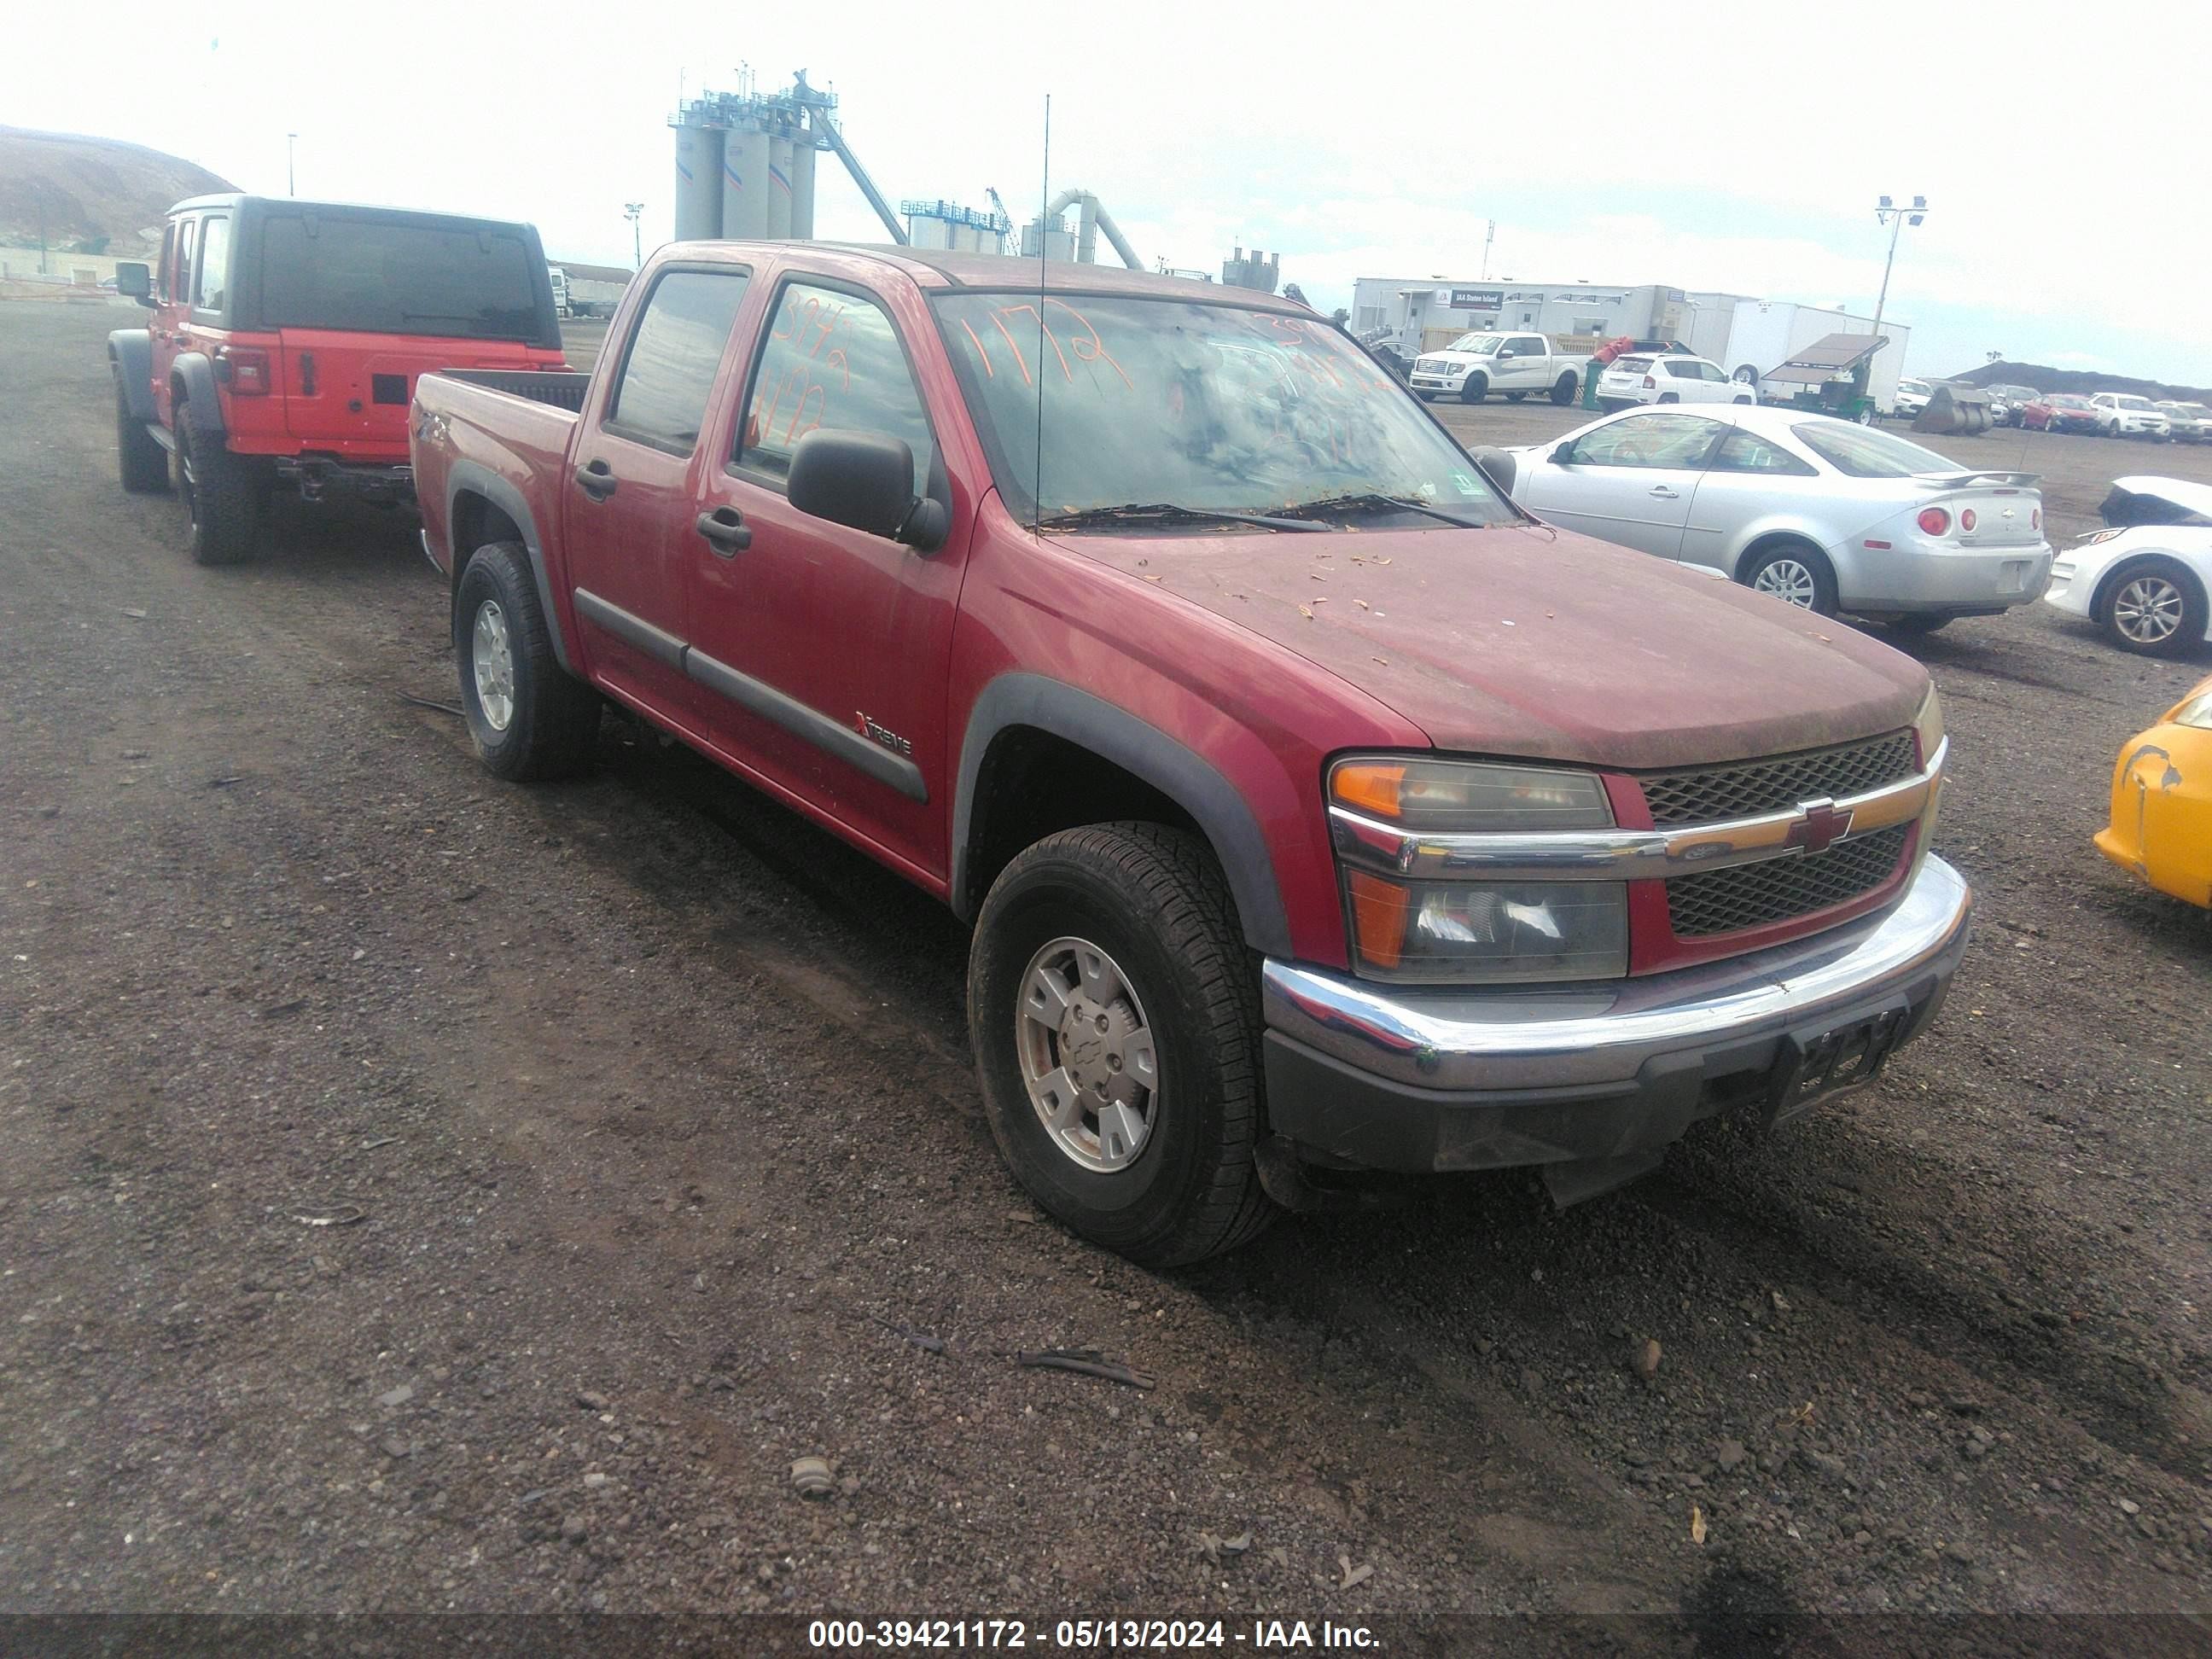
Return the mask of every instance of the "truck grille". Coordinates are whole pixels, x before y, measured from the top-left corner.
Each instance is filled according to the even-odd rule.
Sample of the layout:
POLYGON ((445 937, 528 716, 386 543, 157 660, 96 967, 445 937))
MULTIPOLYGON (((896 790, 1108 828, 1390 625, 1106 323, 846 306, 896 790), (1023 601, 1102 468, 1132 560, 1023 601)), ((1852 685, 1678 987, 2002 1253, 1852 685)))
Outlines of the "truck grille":
POLYGON ((1820 854, 1779 859, 1671 879, 1666 883, 1670 920, 1677 939, 1702 938, 1782 922, 1849 902, 1878 888, 1893 874, 1905 850, 1911 825, 1900 824, 1844 840, 1820 854))
POLYGON ((1912 734, 1905 730, 1862 742, 1729 765, 1645 776, 1640 780, 1656 826, 1662 828, 1718 822, 1790 809, 1816 798, 1838 799, 1909 777, 1916 769, 1912 734))

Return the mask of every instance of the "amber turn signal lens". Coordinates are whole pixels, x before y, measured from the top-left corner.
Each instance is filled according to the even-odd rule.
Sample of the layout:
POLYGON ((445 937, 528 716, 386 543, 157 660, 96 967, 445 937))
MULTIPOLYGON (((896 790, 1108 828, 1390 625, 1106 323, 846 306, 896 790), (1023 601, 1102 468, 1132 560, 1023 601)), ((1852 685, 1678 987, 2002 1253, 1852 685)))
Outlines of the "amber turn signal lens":
POLYGON ((1407 769, 1406 765, 1379 763, 1355 763, 1339 766, 1331 776, 1331 787, 1336 799, 1341 805, 1387 819, 1395 819, 1400 816, 1401 794, 1407 769))
POLYGON ((1398 967, 1403 952, 1410 890, 1403 885, 1356 870, 1346 872, 1354 919, 1357 957, 1388 970, 1398 967))

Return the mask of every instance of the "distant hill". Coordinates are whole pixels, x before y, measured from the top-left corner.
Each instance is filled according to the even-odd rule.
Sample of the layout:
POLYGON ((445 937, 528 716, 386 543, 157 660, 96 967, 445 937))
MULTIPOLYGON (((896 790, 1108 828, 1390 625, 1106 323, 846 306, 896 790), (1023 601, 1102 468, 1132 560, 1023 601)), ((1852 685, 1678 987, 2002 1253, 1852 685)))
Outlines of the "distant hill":
POLYGON ((155 252, 165 210, 176 201, 194 195, 232 191, 236 187, 213 173, 178 157, 121 141, 0 125, 0 245, 36 246, 42 210, 48 246, 131 256, 155 252))
POLYGON ((1968 371, 1944 378, 1973 386, 2007 384, 2030 386, 2042 392, 2087 395, 2100 392, 2130 392, 2155 400, 2212 402, 2212 390, 2095 372, 2063 370, 2045 366, 2002 362, 1978 366, 1968 371))

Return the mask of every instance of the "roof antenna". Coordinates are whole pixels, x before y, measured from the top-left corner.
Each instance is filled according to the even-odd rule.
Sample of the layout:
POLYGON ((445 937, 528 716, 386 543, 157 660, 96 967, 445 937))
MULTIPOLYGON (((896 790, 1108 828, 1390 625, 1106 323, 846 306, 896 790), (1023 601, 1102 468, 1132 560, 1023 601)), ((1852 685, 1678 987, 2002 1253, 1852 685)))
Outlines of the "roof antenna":
POLYGON ((1043 162, 1039 222, 1039 286, 1036 309, 1039 333, 1037 345, 1037 402, 1032 517, 1032 535, 1041 535, 1043 407, 1046 380, 1042 365, 1047 331, 1044 320, 1047 286, 1048 216, 1050 200, 1049 186, 1050 94, 1047 94, 1044 100, 1043 162))

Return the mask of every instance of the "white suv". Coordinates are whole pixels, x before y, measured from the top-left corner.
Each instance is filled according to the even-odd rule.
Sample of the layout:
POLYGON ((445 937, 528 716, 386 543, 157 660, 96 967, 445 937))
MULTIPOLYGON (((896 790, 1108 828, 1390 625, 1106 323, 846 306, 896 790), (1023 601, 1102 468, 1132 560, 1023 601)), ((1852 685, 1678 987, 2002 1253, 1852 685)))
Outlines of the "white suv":
POLYGON ((2102 392, 2092 395, 2088 403, 2097 413, 2100 433, 2107 436, 2141 437, 2160 442, 2167 441, 2172 435, 2169 417, 2148 398, 2130 394, 2102 392))
POLYGON ((1932 387, 1926 380, 1917 379, 1900 379, 1893 403, 1893 412, 1899 419, 1917 418, 1926 408, 1932 395, 1932 387))
POLYGON ((1702 358, 1678 353, 1644 354, 1625 355, 1604 368, 1598 380, 1598 401, 1609 410, 1639 404, 1709 403, 1748 404, 1757 402, 1756 388, 1749 382, 1732 380, 1718 365, 1702 358))

